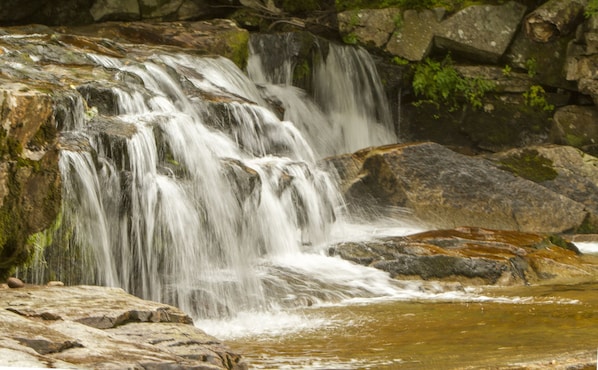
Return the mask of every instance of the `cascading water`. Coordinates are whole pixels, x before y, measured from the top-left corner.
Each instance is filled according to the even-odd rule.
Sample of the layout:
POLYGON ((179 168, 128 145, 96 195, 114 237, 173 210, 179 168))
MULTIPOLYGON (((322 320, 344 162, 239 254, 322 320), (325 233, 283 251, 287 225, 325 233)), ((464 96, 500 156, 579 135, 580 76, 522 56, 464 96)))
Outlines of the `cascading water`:
POLYGON ((302 46, 295 33, 270 35, 253 35, 250 43, 251 55, 248 62, 248 74, 255 81, 263 86, 267 95, 281 104, 285 111, 284 118, 296 124, 310 141, 318 154, 322 156, 352 152, 366 147, 393 143, 397 142, 387 97, 383 89, 374 63, 371 57, 364 49, 337 45, 316 39, 311 47, 317 50, 310 55, 302 55, 302 46), (295 68, 308 68, 304 65, 313 65, 313 71, 309 83, 313 100, 302 90, 292 87, 295 68), (272 53, 273 47, 278 52, 272 53), (304 59, 310 57, 309 62, 304 59))
MULTIPOLYGON (((144 298, 176 304, 197 318, 227 317, 246 311, 263 311, 281 306, 384 294, 382 290, 335 277, 333 271, 310 276, 310 260, 329 259, 319 254, 342 207, 342 200, 328 175, 316 167, 312 139, 319 136, 309 132, 307 112, 315 112, 331 132, 342 129, 301 90, 287 86, 271 86, 267 91, 250 80, 229 60, 222 58, 202 58, 181 54, 163 52, 138 59, 117 58, 96 54, 87 54, 88 61, 113 77, 110 87, 99 89, 91 83, 80 89, 83 96, 74 94, 69 112, 63 119, 60 167, 64 183, 63 217, 52 238, 56 247, 47 249, 47 259, 64 264, 45 274, 45 264, 38 264, 37 277, 42 280, 51 276, 69 283, 90 283, 117 286, 144 298), (293 97, 285 100, 287 116, 302 123, 296 127, 290 120, 280 121, 269 102, 270 94, 277 91, 293 97)), ((353 277, 359 280, 362 268, 356 266, 353 277)), ((387 283, 383 273, 374 274, 387 283)), ((349 263, 330 258, 346 267, 349 263)))

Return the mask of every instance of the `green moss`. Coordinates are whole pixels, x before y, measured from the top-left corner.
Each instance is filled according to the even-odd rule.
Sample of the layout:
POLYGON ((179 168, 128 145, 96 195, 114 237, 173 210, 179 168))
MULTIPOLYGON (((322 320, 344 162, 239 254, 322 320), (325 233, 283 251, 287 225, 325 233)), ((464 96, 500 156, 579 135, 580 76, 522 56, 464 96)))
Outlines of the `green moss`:
POLYGON ((580 137, 571 133, 567 133, 565 136, 566 143, 567 145, 575 147, 580 148, 585 144, 587 140, 582 137, 580 137))
POLYGON ((248 44, 249 40, 249 33, 245 31, 243 32, 233 31, 224 36, 225 38, 228 49, 227 57, 233 61, 240 69, 244 69, 247 63, 248 58, 249 54, 249 48, 248 44))
POLYGON ((551 160, 542 156, 535 150, 524 149, 521 153, 504 159, 500 161, 500 168, 513 173, 518 176, 538 183, 555 179, 558 175, 558 173, 554 168, 551 160))
POLYGON ((308 83, 311 78, 311 68, 310 64, 307 59, 303 59, 302 61, 297 64, 294 68, 293 73, 293 84, 296 86, 303 86, 308 83))

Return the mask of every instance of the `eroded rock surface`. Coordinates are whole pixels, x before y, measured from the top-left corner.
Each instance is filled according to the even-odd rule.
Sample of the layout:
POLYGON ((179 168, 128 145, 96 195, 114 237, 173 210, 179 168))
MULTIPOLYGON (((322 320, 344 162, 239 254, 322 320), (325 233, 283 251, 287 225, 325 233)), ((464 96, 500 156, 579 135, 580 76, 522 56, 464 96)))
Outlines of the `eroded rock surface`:
POLYGON ((0 342, 0 363, 10 366, 81 368, 145 368, 178 369, 247 369, 246 365, 239 354, 233 352, 223 344, 194 326, 190 317, 175 307, 140 299, 127 294, 122 289, 90 286, 74 286, 70 287, 28 287, 17 290, 2 289, 0 296, 0 327, 4 334, 0 342))

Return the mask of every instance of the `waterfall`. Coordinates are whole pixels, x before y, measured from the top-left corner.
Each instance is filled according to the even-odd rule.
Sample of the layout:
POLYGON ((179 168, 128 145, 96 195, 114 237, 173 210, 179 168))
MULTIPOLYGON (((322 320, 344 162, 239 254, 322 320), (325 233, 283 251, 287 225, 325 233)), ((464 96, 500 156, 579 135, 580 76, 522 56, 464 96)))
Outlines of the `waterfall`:
POLYGON ((317 153, 323 156, 351 152, 367 147, 393 143, 397 142, 389 104, 372 58, 364 49, 357 47, 338 45, 314 38, 311 55, 305 51, 305 40, 292 33, 272 35, 252 35, 250 46, 251 53, 248 65, 248 74, 255 81, 261 84, 271 99, 276 100, 284 107, 285 114, 284 118, 295 123, 304 132, 317 153), (308 84, 311 97, 292 86, 295 69, 302 68, 303 75, 307 73, 308 66, 313 66, 308 84))
POLYGON ((70 91, 56 118, 61 131, 59 164, 63 183, 62 217, 40 240, 29 281, 39 283, 56 278, 68 284, 99 284, 120 287, 142 298, 175 304, 197 319, 232 317, 246 312, 264 312, 292 306, 339 301, 352 298, 385 295, 400 290, 385 273, 326 256, 325 251, 343 219, 343 201, 330 176, 316 165, 321 156, 384 142, 378 133, 385 131, 384 140, 393 138, 386 130, 388 114, 371 59, 363 50, 330 45, 325 57, 314 64, 312 92, 290 85, 291 61, 290 57, 276 78, 262 70, 262 78, 279 79, 277 85, 256 77, 260 55, 253 53, 250 77, 225 58, 200 56, 158 49, 117 58, 93 53, 83 54, 89 64, 109 80, 86 82, 70 91), (341 89, 336 94, 330 88, 341 89))

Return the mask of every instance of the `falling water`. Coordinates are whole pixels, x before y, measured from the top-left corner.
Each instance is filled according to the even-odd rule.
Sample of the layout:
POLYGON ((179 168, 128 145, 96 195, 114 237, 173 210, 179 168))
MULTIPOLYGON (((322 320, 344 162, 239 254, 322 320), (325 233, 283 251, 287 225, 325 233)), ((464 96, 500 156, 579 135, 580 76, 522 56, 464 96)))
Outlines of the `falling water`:
POLYGON ((319 49, 311 58, 309 65, 314 65, 310 83, 313 100, 302 91, 293 87, 293 72, 298 66, 299 59, 307 57, 301 55, 301 42, 294 33, 275 35, 253 35, 251 39, 251 54, 248 64, 248 72, 252 79, 262 85, 271 99, 278 101, 285 110, 284 118, 294 122, 302 130, 319 155, 331 155, 352 152, 365 147, 388 144, 397 142, 388 101, 372 58, 364 49, 355 47, 338 45, 315 39, 326 43, 326 47, 318 45, 313 46, 319 49))

